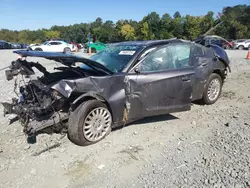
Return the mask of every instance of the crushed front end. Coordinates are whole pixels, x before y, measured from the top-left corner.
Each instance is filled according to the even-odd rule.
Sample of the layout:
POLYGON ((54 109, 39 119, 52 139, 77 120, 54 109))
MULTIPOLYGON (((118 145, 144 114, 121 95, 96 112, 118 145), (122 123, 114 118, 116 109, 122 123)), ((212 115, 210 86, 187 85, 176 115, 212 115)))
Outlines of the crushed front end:
POLYGON ((68 109, 64 110, 67 106, 65 108, 65 98, 59 93, 51 88, 51 82, 56 82, 57 78, 51 81, 51 75, 41 64, 32 62, 28 62, 25 60, 18 59, 17 61, 13 61, 10 67, 5 71, 6 77, 8 81, 14 79, 14 91, 17 95, 17 98, 13 98, 11 102, 3 102, 2 104, 4 107, 4 115, 9 114, 16 114, 16 117, 9 122, 12 123, 18 120, 22 123, 24 133, 28 136, 28 143, 36 143, 36 135, 41 133, 45 133, 49 134, 54 133, 60 133, 66 131, 66 124, 65 122, 68 118, 68 109), (37 78, 33 79, 31 77, 35 74, 32 67, 34 67, 44 74, 41 78, 37 78))

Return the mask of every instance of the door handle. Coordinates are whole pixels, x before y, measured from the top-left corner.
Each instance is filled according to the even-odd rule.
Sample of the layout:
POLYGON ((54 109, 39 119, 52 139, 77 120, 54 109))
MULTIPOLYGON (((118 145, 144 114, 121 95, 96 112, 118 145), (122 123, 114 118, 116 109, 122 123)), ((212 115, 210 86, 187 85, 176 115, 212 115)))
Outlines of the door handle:
POLYGON ((203 68, 204 67, 208 65, 208 63, 203 63, 201 64, 203 68))
POLYGON ((189 77, 182 77, 182 81, 185 82, 187 82, 191 80, 189 77))

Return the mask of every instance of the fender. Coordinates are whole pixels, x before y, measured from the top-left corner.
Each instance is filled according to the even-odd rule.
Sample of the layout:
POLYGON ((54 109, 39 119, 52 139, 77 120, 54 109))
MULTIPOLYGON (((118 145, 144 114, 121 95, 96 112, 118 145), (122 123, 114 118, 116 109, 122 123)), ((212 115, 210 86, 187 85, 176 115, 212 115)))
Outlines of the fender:
POLYGON ((96 93, 92 92, 88 92, 86 93, 85 93, 81 95, 77 98, 71 103, 71 110, 73 111, 78 107, 79 103, 84 101, 88 98, 92 98, 98 100, 102 102, 107 103, 107 101, 101 96, 96 93))
POLYGON ((227 62, 223 59, 219 57, 216 57, 225 65, 226 69, 227 67, 230 73, 231 73, 231 68, 227 62))

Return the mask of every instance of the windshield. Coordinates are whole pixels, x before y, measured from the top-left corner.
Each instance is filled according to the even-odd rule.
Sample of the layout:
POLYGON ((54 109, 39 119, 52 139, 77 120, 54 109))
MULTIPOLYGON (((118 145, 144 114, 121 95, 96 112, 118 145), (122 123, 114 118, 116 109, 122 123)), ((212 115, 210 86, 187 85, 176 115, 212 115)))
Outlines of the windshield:
POLYGON ((120 72, 129 62, 134 56, 142 47, 137 45, 124 45, 114 44, 107 46, 107 47, 98 53, 89 58, 101 64, 111 71, 115 73, 120 72))

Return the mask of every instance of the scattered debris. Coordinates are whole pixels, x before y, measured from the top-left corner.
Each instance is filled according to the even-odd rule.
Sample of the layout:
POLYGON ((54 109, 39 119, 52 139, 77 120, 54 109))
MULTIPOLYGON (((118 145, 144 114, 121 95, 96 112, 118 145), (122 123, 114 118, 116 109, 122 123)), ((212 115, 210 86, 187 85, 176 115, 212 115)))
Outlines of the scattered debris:
POLYGON ((197 125, 196 121, 192 121, 192 125, 196 126, 197 125))
POLYGON ((238 119, 240 117, 237 115, 233 115, 233 118, 238 119))
POLYGON ((198 140, 193 142, 190 144, 202 143, 202 140, 198 140))
POLYGON ((144 149, 142 147, 138 146, 130 146, 129 148, 125 149, 124 149, 118 153, 124 153, 128 154, 131 158, 135 160, 139 160, 139 159, 136 155, 140 152, 138 151, 142 151, 144 149))
POLYGON ((31 172, 32 175, 36 175, 37 173, 38 172, 34 169, 32 169, 31 172))
POLYGON ((61 144, 60 143, 56 143, 38 152, 36 152, 33 154, 31 155, 34 156, 38 156, 43 153, 47 151, 49 151, 60 146, 61 144))
POLYGON ((100 165, 96 168, 101 169, 102 169, 106 166, 103 164, 100 165))
POLYGON ((178 168, 176 169, 182 168, 187 166, 184 164, 183 164, 181 165, 175 168, 178 168))
POLYGON ((31 149, 29 148, 32 146, 28 145, 24 147, 24 151, 25 150, 31 149))
POLYGON ((225 98, 231 99, 235 98, 236 94, 235 92, 231 91, 226 91, 222 93, 222 96, 225 98))

